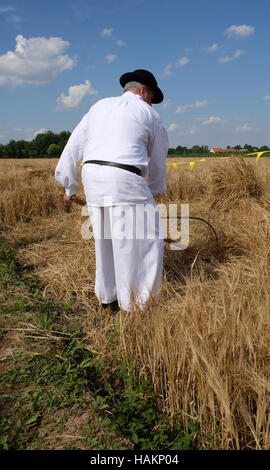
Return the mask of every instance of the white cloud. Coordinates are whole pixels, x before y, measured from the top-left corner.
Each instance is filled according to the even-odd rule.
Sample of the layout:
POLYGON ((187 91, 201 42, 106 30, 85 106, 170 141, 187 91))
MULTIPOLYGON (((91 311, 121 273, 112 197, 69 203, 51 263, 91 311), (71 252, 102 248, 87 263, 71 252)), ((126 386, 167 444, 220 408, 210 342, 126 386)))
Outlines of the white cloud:
POLYGON ((7 21, 14 24, 18 24, 23 20, 17 15, 11 15, 7 17, 7 21))
POLYGON ((190 59, 186 57, 184 57, 180 58, 177 62, 176 60, 175 66, 178 67, 180 66, 181 67, 185 65, 190 62, 190 59))
POLYGON ((92 88, 92 86, 89 80, 86 80, 84 84, 74 85, 75 86, 70 86, 68 91, 68 95, 66 96, 62 93, 57 99, 57 111, 62 109, 66 110, 70 110, 75 108, 79 105, 83 98, 87 95, 93 95, 98 93, 98 91, 92 88))
POLYGON ((250 126, 246 125, 248 124, 244 124, 241 126, 236 128, 236 132, 240 133, 243 132, 256 132, 260 130, 258 128, 254 128, 250 126))
POLYGON ((163 103, 162 108, 166 109, 167 108, 171 107, 171 100, 169 99, 167 100, 163 103))
POLYGON ((176 123, 174 122, 170 124, 167 130, 169 131, 167 132, 172 132, 178 129, 179 127, 180 126, 176 123))
POLYGON ((238 25, 233 25, 227 28, 225 33, 228 37, 233 38, 241 38, 249 36, 255 33, 255 28, 251 26, 246 25, 236 26, 238 25))
POLYGON ((237 49, 234 54, 233 56, 235 59, 239 57, 244 54, 245 51, 240 49, 237 49))
POLYGON ((191 60, 186 57, 180 57, 174 64, 174 66, 171 64, 167 64, 163 71, 163 72, 161 76, 162 78, 166 78, 173 74, 173 67, 183 67, 185 65, 190 62, 190 61, 191 60))
POLYGON ((270 100, 270 95, 265 95, 263 99, 263 100, 268 101, 266 100, 270 100))
POLYGON ((100 35, 104 37, 107 36, 111 36, 112 32, 113 32, 113 28, 105 28, 101 31, 100 35))
POLYGON ((196 118, 196 120, 201 121, 203 125, 207 125, 218 124, 227 122, 227 120, 223 120, 222 118, 215 116, 211 116, 207 118, 196 118))
POLYGON ((218 61, 221 63, 226 63, 231 61, 234 60, 232 57, 228 56, 226 56, 218 58, 218 61))
POLYGON ((23 129, 25 128, 19 128, 16 127, 12 128, 12 131, 15 132, 22 133, 20 132, 25 133, 33 133, 34 129, 33 128, 29 128, 23 129))
POLYGON ((225 63, 233 61, 240 57, 240 56, 244 54, 244 50, 239 49, 238 48, 232 56, 226 56, 218 58, 218 61, 222 63, 225 63))
POLYGON ((7 6, 5 7, 0 7, 0 14, 5 14, 7 13, 9 15, 5 15, 5 18, 7 22, 15 24, 15 25, 20 23, 22 21, 21 17, 15 14, 11 14, 11 12, 13 12, 17 11, 17 8, 11 6, 7 6))
POLYGON ((40 129, 34 132, 32 131, 35 129, 29 129, 21 130, 28 133, 31 132, 25 139, 27 141, 31 141, 36 138, 39 134, 43 134, 49 131, 46 130, 48 129, 42 128, 40 128, 40 129))
POLYGON ((15 11, 16 9, 16 8, 9 6, 5 7, 0 7, 0 14, 3 13, 9 12, 11 11, 15 11))
POLYGON ((218 44, 214 43, 213 45, 207 48, 207 49, 209 52, 213 52, 219 50, 219 48, 218 44))
POLYGON ((182 114, 189 110, 194 109, 200 108, 206 106, 210 104, 210 102, 206 100, 202 101, 197 101, 193 104, 189 104, 182 106, 178 106, 175 112, 177 113, 175 114, 182 114))
POLYGON ((46 133, 48 131, 44 128, 42 128, 34 132, 33 137, 34 139, 37 135, 46 133))
POLYGON ((105 58, 109 64, 110 63, 111 63, 116 59, 117 55, 115 54, 109 54, 108 55, 107 54, 105 58))
POLYGON ((171 75, 172 73, 172 64, 168 64, 164 69, 162 77, 163 76, 165 78, 171 75))
POLYGON ((184 131, 183 130, 180 134, 181 136, 190 135, 195 135, 193 134, 197 133, 197 129, 196 128, 192 128, 192 129, 184 131))
POLYGON ((16 86, 24 83, 37 85, 47 83, 51 81, 58 75, 64 71, 72 69, 76 62, 76 59, 62 54, 69 46, 69 42, 64 40, 59 37, 52 37, 48 39, 44 37, 37 37, 28 39, 19 34, 16 38, 16 47, 14 52, 9 51, 5 54, 0 56, 0 86, 6 85, 10 84, 16 86))
POLYGON ((126 46, 126 43, 124 41, 120 40, 118 40, 116 44, 121 47, 126 46))

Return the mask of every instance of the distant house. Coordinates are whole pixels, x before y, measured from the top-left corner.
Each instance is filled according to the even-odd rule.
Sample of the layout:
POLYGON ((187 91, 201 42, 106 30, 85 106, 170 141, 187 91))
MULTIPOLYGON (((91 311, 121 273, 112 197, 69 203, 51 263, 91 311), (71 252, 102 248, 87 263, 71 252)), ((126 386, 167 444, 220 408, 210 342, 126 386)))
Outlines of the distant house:
POLYGON ((238 152, 238 150, 229 148, 224 149, 220 148, 211 148, 210 151, 210 153, 227 153, 238 152))
POLYGON ((210 153, 216 153, 221 152, 224 150, 221 148, 211 148, 210 151, 210 153))

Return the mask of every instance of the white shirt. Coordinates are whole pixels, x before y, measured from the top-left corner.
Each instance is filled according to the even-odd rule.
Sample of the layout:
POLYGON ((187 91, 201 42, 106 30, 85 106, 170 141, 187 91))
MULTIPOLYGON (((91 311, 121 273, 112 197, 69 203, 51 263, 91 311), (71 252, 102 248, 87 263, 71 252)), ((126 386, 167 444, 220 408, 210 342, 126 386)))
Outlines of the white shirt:
POLYGON ((141 169, 143 177, 122 169, 94 164, 84 164, 82 170, 82 180, 89 205, 98 206, 153 202, 153 195, 166 191, 166 161, 168 149, 168 141, 167 132, 158 113, 137 94, 126 92, 121 96, 102 99, 93 105, 74 130, 60 158, 55 171, 55 179, 65 188, 66 194, 70 196, 76 194, 78 188, 77 173, 79 160, 102 160, 133 165, 141 169), (112 203, 104 204, 104 198, 109 201, 112 203), (143 178, 148 174, 148 182, 143 178), (151 157, 148 162, 148 153, 151 157))

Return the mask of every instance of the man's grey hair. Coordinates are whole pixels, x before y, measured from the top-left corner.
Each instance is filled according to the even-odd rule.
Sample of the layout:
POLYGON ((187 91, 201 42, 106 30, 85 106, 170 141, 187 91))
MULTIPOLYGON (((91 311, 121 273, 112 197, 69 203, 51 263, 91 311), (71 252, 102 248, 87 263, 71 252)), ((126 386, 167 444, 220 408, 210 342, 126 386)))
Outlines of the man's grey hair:
POLYGON ((131 81, 126 84, 124 88, 124 92, 131 90, 139 91, 140 89, 143 85, 140 83, 135 81, 131 81))

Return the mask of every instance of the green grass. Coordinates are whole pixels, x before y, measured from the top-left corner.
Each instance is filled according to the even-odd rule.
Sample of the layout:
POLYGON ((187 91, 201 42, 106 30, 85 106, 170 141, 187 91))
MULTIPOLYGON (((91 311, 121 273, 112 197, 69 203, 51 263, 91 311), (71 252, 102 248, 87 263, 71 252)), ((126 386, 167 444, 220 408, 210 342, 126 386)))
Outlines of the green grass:
MULTIPOLYGON (((89 351, 81 334, 84 315, 74 311, 71 299, 61 304, 52 299, 44 299, 40 293, 38 280, 18 263, 15 252, 2 244, 0 255, 0 338, 1 342, 0 379, 0 450, 45 449, 173 449, 193 449, 199 447, 199 428, 191 423, 187 430, 183 431, 177 424, 172 428, 168 426, 167 418, 159 412, 155 395, 149 382, 143 380, 138 384, 135 379, 136 371, 134 364, 121 364, 117 370, 118 380, 111 376, 111 369, 105 358, 97 359, 89 351)), ((119 329, 116 324, 115 330, 110 332, 110 342, 116 344, 119 340, 119 329)))

